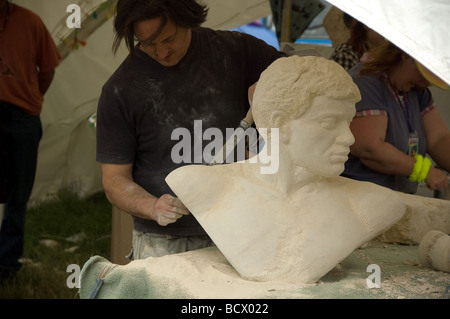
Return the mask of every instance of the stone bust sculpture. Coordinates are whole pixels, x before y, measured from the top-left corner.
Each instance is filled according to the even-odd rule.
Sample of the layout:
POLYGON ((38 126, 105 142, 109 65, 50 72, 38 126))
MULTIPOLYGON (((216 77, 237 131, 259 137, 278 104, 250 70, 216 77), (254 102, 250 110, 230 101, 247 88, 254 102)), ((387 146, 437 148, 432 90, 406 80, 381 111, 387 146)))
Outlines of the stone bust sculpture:
POLYGON ((242 277, 256 281, 279 280, 290 282, 312 283, 318 280, 358 247, 388 229, 402 217, 405 211, 405 203, 395 192, 371 183, 357 181, 338 176, 343 171, 350 145, 355 141, 348 126, 355 112, 354 104, 360 99, 359 91, 346 71, 336 63, 321 57, 306 57, 293 56, 278 59, 262 73, 253 97, 252 112, 258 130, 267 129, 264 146, 260 153, 278 157, 278 168, 270 173, 263 173, 264 163, 256 156, 245 161, 217 166, 191 165, 182 167, 169 174, 166 181, 175 193, 206 230, 221 252, 242 277))

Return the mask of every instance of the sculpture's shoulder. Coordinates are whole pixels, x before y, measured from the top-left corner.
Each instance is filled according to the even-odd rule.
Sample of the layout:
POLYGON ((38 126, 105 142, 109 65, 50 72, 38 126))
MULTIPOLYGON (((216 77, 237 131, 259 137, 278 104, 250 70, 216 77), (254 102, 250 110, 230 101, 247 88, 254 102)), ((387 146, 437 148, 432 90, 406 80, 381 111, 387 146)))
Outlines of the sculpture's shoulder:
POLYGON ((208 166, 204 165, 187 165, 176 169, 169 174, 165 180, 177 197, 192 211, 203 211, 208 209, 223 198, 230 195, 230 188, 236 184, 236 179, 245 178, 241 173, 246 171, 242 166, 246 164, 234 163, 229 164, 208 166))
POLYGON ((341 176, 340 184, 342 182, 341 193, 350 209, 364 226, 369 235, 367 239, 378 235, 391 227, 402 218, 406 211, 406 206, 403 199, 394 191, 388 188, 369 182, 360 181, 349 179, 341 176))
POLYGON ((359 181, 343 177, 339 177, 339 183, 342 185, 350 200, 355 203, 364 203, 364 206, 369 206, 381 210, 404 211, 405 207, 404 200, 400 197, 398 193, 390 189, 371 182, 359 181))
POLYGON ((168 175, 165 180, 169 186, 177 195, 186 191, 193 191, 202 193, 205 190, 211 189, 209 190, 217 189, 223 182, 226 177, 225 171, 218 166, 192 165, 187 165, 176 169, 170 173, 168 175))

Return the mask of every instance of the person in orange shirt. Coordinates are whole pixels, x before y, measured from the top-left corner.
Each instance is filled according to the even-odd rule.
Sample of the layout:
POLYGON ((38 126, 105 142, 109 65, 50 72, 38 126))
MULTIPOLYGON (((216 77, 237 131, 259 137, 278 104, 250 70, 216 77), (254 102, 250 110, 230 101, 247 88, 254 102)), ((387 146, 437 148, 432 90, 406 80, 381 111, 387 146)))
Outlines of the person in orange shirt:
POLYGON ((42 134, 42 128, 40 118, 44 96, 53 80, 56 67, 61 57, 55 44, 49 32, 40 17, 32 11, 4 0, 0 0, 0 142, 1 151, 0 166, 1 173, 0 184, 1 196, 0 200, 4 210, 0 228, 0 283, 15 275, 22 265, 19 260, 23 253, 26 207, 33 186, 36 169, 38 147, 42 134))

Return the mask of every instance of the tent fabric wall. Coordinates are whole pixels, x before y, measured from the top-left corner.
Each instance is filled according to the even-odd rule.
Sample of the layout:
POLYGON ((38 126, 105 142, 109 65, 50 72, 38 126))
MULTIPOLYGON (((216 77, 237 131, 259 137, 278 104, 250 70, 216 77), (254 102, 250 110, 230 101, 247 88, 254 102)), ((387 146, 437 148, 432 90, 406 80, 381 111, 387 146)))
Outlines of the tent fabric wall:
POLYGON ((55 195, 60 188, 66 186, 77 187, 73 189, 82 196, 91 194, 101 190, 99 165, 95 160, 95 128, 90 125, 89 118, 95 111, 102 84, 105 82, 119 64, 125 55, 123 50, 116 56, 112 56, 111 49, 112 34, 110 30, 112 26, 110 21, 97 30, 89 39, 89 45, 82 49, 73 52, 57 67, 54 81, 45 97, 45 102, 41 116, 44 133, 40 146, 38 158, 38 167, 36 175, 36 181, 30 201, 44 200, 55 195))
POLYGON ((44 200, 55 195, 61 187, 77 187, 73 189, 82 196, 101 191, 100 170, 99 164, 95 160, 95 128, 90 125, 89 118, 96 110, 98 98, 103 84, 117 67, 126 54, 123 49, 114 57, 111 51, 112 34, 110 31, 112 27, 111 20, 99 28, 89 39, 89 44, 84 48, 73 52, 57 67, 54 81, 45 97, 45 102, 41 116, 44 132, 39 151, 36 180, 32 195, 31 202, 35 200, 44 200))

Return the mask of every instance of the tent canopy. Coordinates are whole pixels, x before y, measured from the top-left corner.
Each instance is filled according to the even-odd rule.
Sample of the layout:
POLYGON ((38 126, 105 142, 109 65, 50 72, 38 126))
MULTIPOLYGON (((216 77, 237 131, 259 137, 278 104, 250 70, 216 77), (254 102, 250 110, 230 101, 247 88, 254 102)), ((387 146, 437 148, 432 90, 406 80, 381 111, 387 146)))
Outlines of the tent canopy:
POLYGON ((410 0, 406 1, 402 0, 353 0, 327 0, 327 1, 366 25, 383 36, 422 64, 449 85, 450 83, 450 32, 450 0, 410 0))
MULTIPOLYGON (((95 129, 88 120, 95 111, 102 86, 123 60, 129 52, 122 45, 116 55, 112 54, 113 31, 112 22, 113 10, 111 4, 116 0, 15 0, 12 2, 30 9, 40 15, 53 37, 57 45, 65 46, 64 61, 57 67, 54 81, 46 95, 41 116, 44 134, 40 145, 35 185, 29 203, 35 203, 53 197, 61 187, 71 186, 82 196, 102 191, 100 165, 95 161, 95 129), (83 17, 81 29, 67 29, 66 19, 73 12, 66 12, 70 4, 79 4, 83 17)), ((450 2, 446 0, 409 0, 405 6, 405 0, 392 0, 388 3, 384 0, 320 0, 327 6, 333 5, 353 16, 397 45, 445 81, 450 84, 450 45, 447 40, 450 36, 450 2)), ((215 29, 232 29, 272 14, 272 6, 277 5, 280 10, 288 0, 202 0, 210 8, 205 26, 215 29)), ((292 0, 293 5, 314 5, 319 1, 292 0)))

